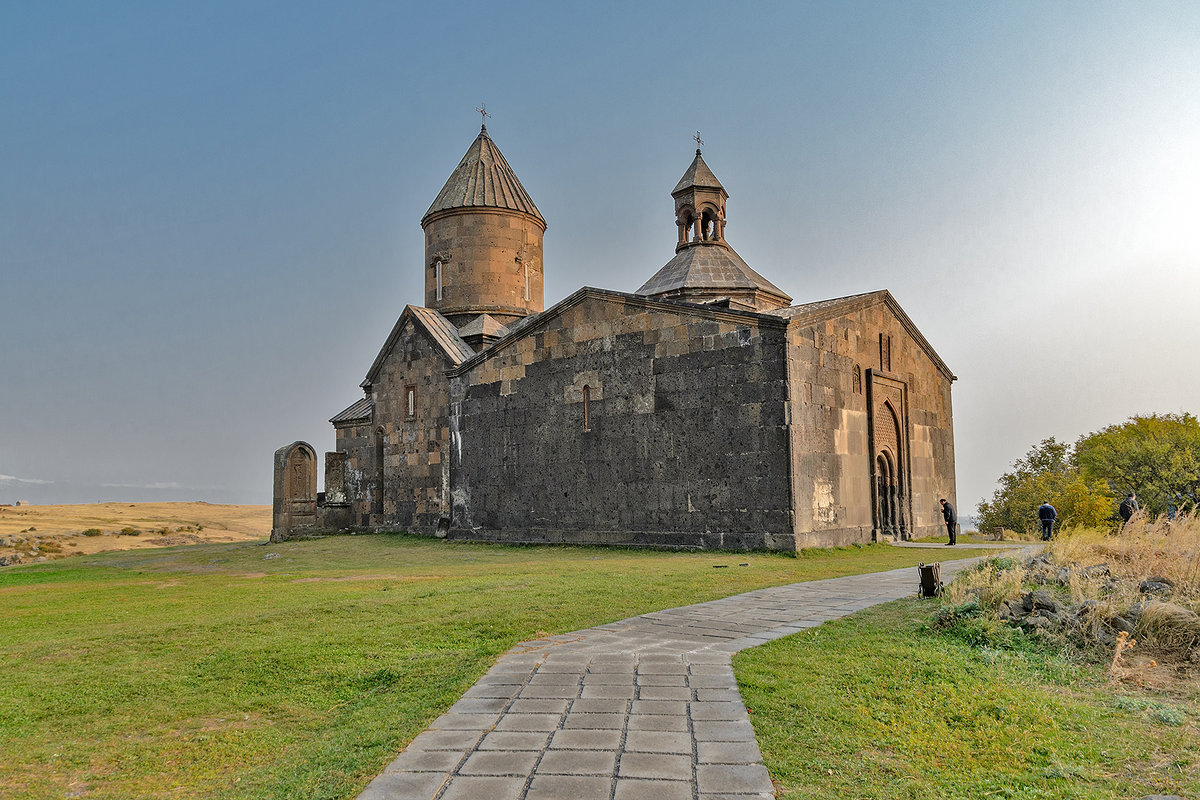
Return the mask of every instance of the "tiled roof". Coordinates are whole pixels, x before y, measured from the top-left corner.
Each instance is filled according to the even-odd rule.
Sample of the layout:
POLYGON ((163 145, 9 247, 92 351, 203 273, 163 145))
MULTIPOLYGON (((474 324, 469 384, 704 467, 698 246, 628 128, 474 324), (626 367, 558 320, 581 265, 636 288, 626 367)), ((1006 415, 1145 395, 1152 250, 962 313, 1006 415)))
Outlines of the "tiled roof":
POLYGON ((651 296, 675 290, 692 288, 741 290, 756 289, 791 301, 789 296, 749 267, 743 259, 728 245, 722 242, 705 242, 684 248, 638 290, 635 294, 651 296))
POLYGON ((448 320, 435 310, 411 305, 407 307, 416 319, 421 322, 434 340, 443 350, 455 367, 476 352, 462 339, 458 331, 448 320))
POLYGON ((436 212, 450 209, 475 207, 508 209, 532 215, 544 223, 544 219, 484 127, 461 160, 426 213, 425 218, 436 212))
POLYGON ((362 398, 334 416, 328 421, 334 424, 356 421, 369 420, 373 411, 373 400, 369 398, 362 398))
POLYGON ((721 189, 725 189, 704 161, 701 155, 701 151, 697 149, 695 158, 672 192, 674 194, 692 187, 703 187, 721 189))
POLYGON ((462 340, 455 327, 438 312, 432 309, 408 305, 398 319, 387 339, 377 355, 362 384, 364 386, 373 383, 387 356, 391 351, 400 335, 406 320, 411 317, 417 325, 424 329, 431 339, 445 355, 453 367, 474 355, 474 350, 462 340))

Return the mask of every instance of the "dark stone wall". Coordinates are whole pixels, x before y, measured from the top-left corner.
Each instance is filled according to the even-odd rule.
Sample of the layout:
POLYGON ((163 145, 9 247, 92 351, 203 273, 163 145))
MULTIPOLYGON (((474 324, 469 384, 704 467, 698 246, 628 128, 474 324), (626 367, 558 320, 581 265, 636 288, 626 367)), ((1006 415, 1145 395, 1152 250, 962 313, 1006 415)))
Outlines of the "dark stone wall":
POLYGON ((347 500, 350 504, 349 517, 351 525, 361 527, 368 525, 371 505, 371 482, 373 458, 372 449, 372 433, 373 427, 369 419, 335 425, 335 450, 346 454, 344 485, 347 500))
POLYGON ((532 328, 480 362, 470 362, 452 378, 453 535, 523 541, 558 541, 728 548, 794 548, 786 421, 786 328, 783 322, 755 315, 716 312, 619 296, 585 296, 576 304, 532 328))

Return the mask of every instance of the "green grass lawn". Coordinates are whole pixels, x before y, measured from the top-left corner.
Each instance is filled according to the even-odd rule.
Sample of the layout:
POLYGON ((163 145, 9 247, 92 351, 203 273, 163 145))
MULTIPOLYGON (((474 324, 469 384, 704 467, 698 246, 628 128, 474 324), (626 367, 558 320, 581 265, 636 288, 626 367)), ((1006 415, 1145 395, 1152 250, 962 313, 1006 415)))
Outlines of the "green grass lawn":
POLYGON ((868 798, 884 800, 975 800, 982 798, 1125 800, 1158 792, 1200 797, 1200 722, 1195 693, 1182 699, 1138 696, 1106 684, 1099 668, 1072 664, 1015 636, 1016 646, 1007 650, 969 644, 961 637, 927 629, 933 604, 907 600, 880 606, 734 656, 735 671, 768 767, 782 798, 868 798))
MULTIPOLYGON (((540 635, 582 628, 661 608, 709 600, 765 586, 908 566, 930 557, 926 551, 875 546, 785 555, 663 552, 591 548, 494 546, 375 534, 270 545, 224 544, 81 557, 0 571, 0 798, 352 798, 408 741, 451 704, 513 643, 540 635)), ((959 558, 982 554, 963 549, 952 554, 959 558)))

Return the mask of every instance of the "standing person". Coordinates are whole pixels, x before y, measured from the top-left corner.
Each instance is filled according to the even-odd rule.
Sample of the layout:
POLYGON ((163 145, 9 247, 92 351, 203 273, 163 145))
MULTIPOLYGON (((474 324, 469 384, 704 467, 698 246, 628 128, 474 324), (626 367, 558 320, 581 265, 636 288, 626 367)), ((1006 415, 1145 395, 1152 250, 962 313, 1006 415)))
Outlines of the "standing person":
POLYGON ((1118 512, 1124 523, 1128 523, 1134 513, 1138 511, 1139 507, 1135 493, 1130 492, 1123 501, 1119 504, 1118 512))
POLYGON ((956 542, 956 535, 957 519, 956 512, 952 504, 943 498, 939 500, 946 525, 949 538, 947 546, 953 546, 956 542))
POLYGON ((1054 506, 1047 500, 1038 508, 1038 515, 1041 525, 1043 541, 1049 541, 1052 536, 1053 527, 1057 516, 1057 512, 1054 506))

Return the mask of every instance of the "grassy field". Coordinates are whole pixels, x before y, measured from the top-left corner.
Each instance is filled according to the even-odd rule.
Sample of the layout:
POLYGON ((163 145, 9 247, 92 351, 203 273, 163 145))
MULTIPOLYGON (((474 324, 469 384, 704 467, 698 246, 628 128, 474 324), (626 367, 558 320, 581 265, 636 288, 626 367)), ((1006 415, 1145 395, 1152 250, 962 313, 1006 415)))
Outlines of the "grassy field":
MULTIPOLYGON (((392 535, 373 535, 267 545, 240 543, 107 553, 0 570, 0 751, 0 798, 350 798, 410 740, 478 678, 501 652, 523 639, 604 623, 646 611, 711 599, 765 586, 913 565, 930 553, 882 546, 805 552, 796 558, 762 554, 671 553, 590 548, 493 546, 392 535)), ((955 558, 981 554, 961 549, 955 558)))
POLYGON ((1073 664, 1029 641, 1001 649, 986 641, 968 643, 962 635, 929 629, 933 603, 907 600, 881 606, 736 655, 734 668, 768 767, 782 798, 877 798, 881 800, 973 800, 980 798, 1124 800, 1158 792, 1200 797, 1200 696, 1154 696, 1109 684, 1101 667, 1073 664))
POLYGON ((0 506, 0 556, 19 558, 25 563, 114 550, 157 548, 198 543, 248 541, 268 538, 271 527, 271 506, 223 505, 200 502, 136 503, 109 502, 93 504, 0 506))

